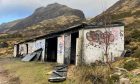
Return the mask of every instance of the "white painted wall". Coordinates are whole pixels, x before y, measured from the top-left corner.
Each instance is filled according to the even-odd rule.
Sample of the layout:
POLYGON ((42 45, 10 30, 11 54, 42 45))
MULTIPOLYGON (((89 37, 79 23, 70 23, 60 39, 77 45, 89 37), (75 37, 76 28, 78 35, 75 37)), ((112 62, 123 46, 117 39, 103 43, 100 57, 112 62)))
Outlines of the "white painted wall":
POLYGON ((27 53, 27 48, 26 44, 19 44, 19 54, 22 55, 26 55, 27 53))
POLYGON ((80 58, 81 54, 80 56, 81 52, 81 40, 82 39, 78 38, 76 40, 76 67, 79 63, 80 65, 80 58))
POLYGON ((14 45, 14 51, 13 56, 16 57, 18 52, 17 51, 17 45, 14 45))
POLYGON ((35 50, 37 50, 41 48, 43 49, 42 54, 42 61, 44 61, 45 55, 45 39, 40 39, 42 40, 37 40, 35 43, 35 50))
MULTIPOLYGON (((105 36, 104 34, 105 32, 105 28, 96 28, 92 29, 86 29, 83 31, 84 35, 83 44, 83 51, 84 61, 88 64, 95 62, 97 60, 105 61, 106 60, 104 56, 105 51, 105 47, 104 38, 103 40, 102 35, 105 36), (97 38, 98 37, 100 38, 97 38)), ((111 61, 112 59, 113 61, 114 57, 117 57, 121 55, 124 49, 124 26, 119 26, 121 27, 112 27, 107 29, 107 31, 110 31, 110 34, 107 35, 110 35, 110 42, 109 40, 110 45, 108 49, 109 50, 108 53, 111 61)))
POLYGON ((28 45, 28 53, 31 53, 35 51, 36 50, 35 46, 35 42, 29 42, 28 45))
POLYGON ((28 53, 32 53, 36 50, 40 49, 41 47, 43 49, 42 54, 42 61, 44 61, 45 53, 45 39, 40 39, 42 40, 38 40, 33 42, 28 42, 28 53))
POLYGON ((57 41, 58 39, 57 48, 57 63, 63 64, 64 62, 64 35, 62 35, 59 37, 58 37, 57 41))

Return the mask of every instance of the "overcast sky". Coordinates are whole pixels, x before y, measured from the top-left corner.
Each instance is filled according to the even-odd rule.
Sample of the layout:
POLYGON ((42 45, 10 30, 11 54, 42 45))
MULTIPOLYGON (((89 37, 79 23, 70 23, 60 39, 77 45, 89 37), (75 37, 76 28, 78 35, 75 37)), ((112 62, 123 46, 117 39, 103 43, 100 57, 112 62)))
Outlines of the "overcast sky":
POLYGON ((119 0, 0 0, 0 24, 4 22, 8 22, 14 20, 26 17, 32 14, 36 8, 43 6, 47 6, 48 4, 57 3, 63 4, 69 6, 69 7, 82 10, 87 18, 96 16, 96 15, 101 13, 102 11, 106 9, 112 5, 119 0))

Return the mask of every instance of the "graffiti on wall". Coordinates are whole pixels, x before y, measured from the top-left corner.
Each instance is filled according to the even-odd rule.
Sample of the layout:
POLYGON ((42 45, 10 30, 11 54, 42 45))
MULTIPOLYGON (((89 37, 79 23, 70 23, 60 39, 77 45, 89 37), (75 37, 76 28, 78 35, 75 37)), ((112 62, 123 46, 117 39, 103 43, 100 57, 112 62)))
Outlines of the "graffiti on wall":
MULTIPOLYGON (((92 58, 93 56, 93 59, 106 61, 106 58, 103 56, 107 53, 109 57, 109 60, 112 60, 110 61, 114 60, 114 57, 120 56, 121 53, 124 49, 124 31, 122 27, 122 29, 118 28, 110 28, 110 30, 109 28, 106 32, 105 29, 93 30, 88 30, 84 32, 84 39, 85 37, 84 43, 85 49, 84 47, 85 52, 85 56, 88 57, 92 58), (91 53, 86 53, 86 52, 90 52, 91 53), (94 57, 93 55, 94 53, 94 57)), ((90 60, 91 62, 93 61, 89 59, 86 59, 88 63, 90 60)))
POLYGON ((102 44, 108 44, 114 42, 115 38, 114 34, 111 34, 113 33, 109 31, 103 32, 99 30, 95 31, 90 31, 86 33, 86 38, 92 46, 94 43, 97 43, 101 45, 102 44))
POLYGON ((58 37, 58 42, 57 55, 57 61, 58 63, 62 63, 63 65, 64 61, 64 35, 60 36, 62 37, 58 37))
POLYGON ((62 54, 64 53, 64 37, 63 36, 59 38, 58 46, 59 50, 58 48, 57 53, 62 54))

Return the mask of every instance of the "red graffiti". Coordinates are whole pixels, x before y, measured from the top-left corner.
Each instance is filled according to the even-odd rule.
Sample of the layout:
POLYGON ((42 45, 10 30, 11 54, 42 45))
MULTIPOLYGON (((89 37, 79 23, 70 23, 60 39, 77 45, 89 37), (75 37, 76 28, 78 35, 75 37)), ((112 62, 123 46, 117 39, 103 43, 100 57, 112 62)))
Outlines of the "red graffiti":
POLYGON ((111 32, 107 32, 109 31, 103 33, 102 31, 98 30, 96 31, 90 31, 86 33, 86 37, 89 42, 93 44, 95 42, 101 44, 108 44, 112 42, 114 42, 114 36, 111 32))

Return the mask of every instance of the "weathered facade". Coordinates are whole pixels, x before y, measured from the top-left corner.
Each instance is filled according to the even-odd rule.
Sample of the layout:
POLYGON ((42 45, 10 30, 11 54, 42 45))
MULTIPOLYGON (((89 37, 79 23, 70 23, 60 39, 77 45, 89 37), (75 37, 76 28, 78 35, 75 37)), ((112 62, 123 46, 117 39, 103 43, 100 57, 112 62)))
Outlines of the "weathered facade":
POLYGON ((41 59, 43 61, 49 61, 56 62, 62 64, 75 64, 77 65, 83 63, 90 64, 95 62, 96 60, 101 61, 106 61, 105 55, 106 47, 107 45, 107 52, 110 61, 114 61, 114 58, 117 57, 121 56, 121 55, 124 50, 124 25, 121 23, 113 23, 110 25, 112 26, 108 25, 106 27, 102 25, 92 25, 82 24, 74 26, 71 27, 64 30, 62 30, 52 33, 39 37, 32 39, 16 44, 15 43, 14 50, 14 57, 16 57, 20 55, 23 55, 34 52, 36 50, 41 48, 43 49, 41 59))

